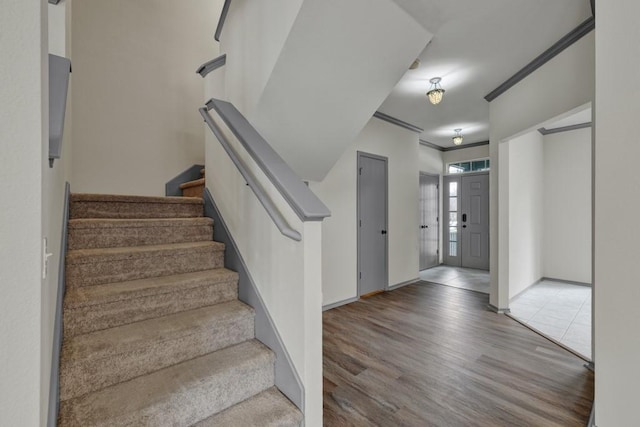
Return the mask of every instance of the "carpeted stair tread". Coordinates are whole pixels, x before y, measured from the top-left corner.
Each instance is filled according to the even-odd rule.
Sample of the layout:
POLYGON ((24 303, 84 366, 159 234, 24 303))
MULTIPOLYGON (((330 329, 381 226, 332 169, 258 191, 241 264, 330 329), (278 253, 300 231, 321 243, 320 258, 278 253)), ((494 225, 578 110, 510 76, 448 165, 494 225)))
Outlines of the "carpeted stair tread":
POLYGON ((219 242, 211 241, 206 241, 202 242, 193 242, 153 245, 125 247, 84 249, 72 250, 67 252, 66 261, 70 264, 82 264, 95 262, 96 257, 106 261, 113 261, 123 259, 129 259, 134 257, 141 258, 153 257, 163 253, 180 254, 189 253, 193 250, 212 248, 219 250, 224 250, 224 244, 219 242))
POLYGON ((255 340, 246 342, 205 355, 77 398, 61 402, 59 426, 122 426, 145 425, 153 426, 168 425, 188 426, 207 418, 273 386, 274 380, 274 357, 272 352, 255 340))
POLYGON ((187 226, 204 225, 213 225, 213 219, 206 217, 195 217, 191 218, 132 218, 122 219, 100 218, 81 218, 69 220, 69 229, 90 229, 97 228, 101 229, 116 228, 135 228, 155 226, 162 227, 187 226))
POLYGON ((204 186, 205 184, 205 178, 201 178, 196 180, 186 182, 180 185, 180 189, 186 189, 191 187, 204 186))
POLYGON ((106 218, 94 219, 73 219, 69 221, 68 250, 132 246, 152 245, 201 241, 211 239, 213 235, 213 220, 205 217, 194 217, 192 218, 160 218, 132 219, 112 219, 106 218))
POLYGON ((70 196, 70 219, 87 218, 117 218, 121 219, 132 218, 166 218, 189 217, 203 217, 203 200, 199 197, 164 197, 117 195, 93 194, 76 194, 70 196))
POLYGON ((192 198, 176 196, 147 196, 125 195, 99 194, 83 193, 72 193, 70 196, 70 202, 110 202, 133 203, 175 204, 192 204, 201 205, 203 204, 203 200, 199 198, 192 198))
POLYGON ((229 282, 236 283, 239 275, 235 272, 224 268, 213 269, 166 276, 163 276, 84 287, 68 290, 65 297, 64 304, 65 309, 71 309, 89 306, 93 306, 154 295, 169 294, 186 289, 229 282))
POLYGON ((102 330, 66 339, 63 344, 61 359, 62 379, 60 389, 62 401, 77 396, 143 375, 253 338, 254 334, 254 313, 252 308, 236 300, 228 302, 102 330))
POLYGON ((273 387, 229 408, 224 411, 194 425, 193 427, 229 427, 233 426, 252 427, 297 427, 301 425, 302 419, 302 414, 277 388, 273 387))
POLYGON ((179 243, 130 247, 87 249, 81 249, 68 251, 66 259, 66 283, 68 289, 83 286, 92 286, 107 283, 132 280, 220 268, 224 266, 224 244, 212 241, 200 242, 179 243))
POLYGON ((222 268, 189 273, 98 285, 73 288, 67 291, 64 301, 64 336, 68 337, 167 315, 197 308, 221 303, 237 299, 238 291, 237 284, 238 276, 235 272, 222 268))

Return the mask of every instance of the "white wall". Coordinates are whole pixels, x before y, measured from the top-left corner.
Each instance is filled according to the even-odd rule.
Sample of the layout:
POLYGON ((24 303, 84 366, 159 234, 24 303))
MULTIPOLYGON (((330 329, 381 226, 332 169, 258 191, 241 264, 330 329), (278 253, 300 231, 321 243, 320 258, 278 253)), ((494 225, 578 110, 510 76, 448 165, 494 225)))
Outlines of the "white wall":
POLYGON ((417 134, 373 117, 360 134, 341 157, 323 181, 310 183, 311 188, 330 209, 333 215, 324 221, 323 234, 323 306, 357 297, 357 229, 356 225, 357 165, 357 151, 388 157, 389 218, 388 230, 389 260, 389 284, 391 286, 415 279, 419 276, 419 248, 418 244, 419 206, 419 171, 439 173, 441 166, 439 152, 425 147, 419 148, 417 134))
MULTIPOLYGON (((51 371, 54 327, 58 288, 58 280, 60 260, 65 254, 61 251, 65 182, 70 181, 71 157, 71 121, 69 104, 67 106, 66 121, 64 131, 61 158, 56 160, 52 168, 46 164, 43 168, 43 212, 42 216, 43 236, 47 238, 47 252, 52 254, 48 261, 48 274, 43 283, 42 296, 42 348, 41 371, 42 420, 44 421, 49 397, 49 386, 51 371)), ((65 57, 70 57, 70 44, 68 20, 71 12, 71 0, 65 0, 56 5, 48 4, 48 16, 49 53, 65 57)), ((44 154, 48 159, 48 151, 44 154)), ((71 101, 69 96, 66 101, 71 101)))
POLYGON ((262 94, 302 5, 303 0, 280 0, 267 2, 250 0, 233 0, 230 6, 220 39, 220 53, 227 53, 225 72, 226 99, 234 104, 238 110, 248 117, 252 114, 262 94))
POLYGON ((419 147, 419 170, 426 173, 442 175, 443 173, 443 152, 420 144, 419 147))
POLYGON ((500 264, 503 260, 499 259, 500 247, 504 241, 499 237, 500 212, 499 205, 500 195, 498 182, 501 172, 498 147, 501 142, 525 131, 530 131, 538 124, 592 101, 594 97, 595 66, 594 33, 592 32, 555 57, 501 96, 490 103, 490 151, 491 163, 490 182, 491 266, 491 288, 490 303, 497 308, 504 308, 508 306, 509 293, 506 281, 499 280, 498 273, 502 268, 500 264))
POLYGON ((592 267, 592 252, 591 248, 592 222, 591 208, 592 204, 591 159, 592 145, 591 128, 577 130, 547 135, 544 139, 544 226, 543 277, 587 283, 591 283, 592 267))
POLYGON ((260 183, 290 226, 302 234, 302 241, 297 242, 282 235, 238 171, 220 144, 211 133, 207 131, 206 156, 206 186, 210 190, 241 255, 290 356, 295 369, 304 385, 305 415, 305 426, 320 426, 322 422, 322 330, 321 309, 322 269, 320 265, 322 258, 322 223, 302 222, 289 206, 282 196, 242 147, 221 119, 214 118, 242 160, 260 183))
POLYGON ((222 5, 222 0, 191 0, 187 2, 144 0, 112 0, 108 1, 88 0, 74 3, 72 17, 73 73, 72 77, 73 139, 73 163, 72 186, 74 192, 114 193, 148 195, 163 195, 166 182, 187 168, 204 160, 204 130, 197 109, 203 105, 204 80, 194 72, 203 63, 218 55, 218 47, 212 36, 222 5))
POLYGON ((48 98, 47 5, 46 1, 5 0, 0 15, 0 56, 2 63, 0 70, 0 100, 0 125, 2 140, 0 147, 0 194, 3 204, 0 214, 0 291, 2 295, 0 301, 0 426, 38 426, 45 419, 46 403, 43 388, 49 381, 41 376, 41 365, 47 354, 42 344, 42 323, 43 286, 48 285, 41 277, 43 223, 43 170, 46 166, 48 147, 48 98))
POLYGON ((594 281, 596 382, 595 387, 595 422, 600 427, 638 425, 638 386, 640 382, 638 325, 640 325, 640 287, 638 283, 638 245, 640 229, 637 225, 637 214, 640 210, 640 176, 637 165, 640 154, 640 145, 632 135, 640 113, 638 71, 640 67, 640 34, 636 19, 640 14, 640 2, 632 0, 621 0, 614 2, 597 1, 596 63, 595 132, 595 250, 594 281))
POLYGON ((544 197, 543 175, 544 171, 543 137, 536 130, 502 144, 508 144, 508 204, 509 208, 508 217, 508 270, 509 298, 512 298, 543 277, 543 245, 544 211, 543 207, 544 197))

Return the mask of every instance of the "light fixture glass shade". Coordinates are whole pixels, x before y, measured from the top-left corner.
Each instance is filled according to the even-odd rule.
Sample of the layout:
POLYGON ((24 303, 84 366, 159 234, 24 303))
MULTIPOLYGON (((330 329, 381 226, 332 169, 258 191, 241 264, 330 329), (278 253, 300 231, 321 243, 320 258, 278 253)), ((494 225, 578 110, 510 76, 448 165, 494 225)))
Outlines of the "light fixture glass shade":
POLYGON ((426 94, 429 100, 433 105, 437 105, 442 101, 445 90, 441 87, 439 83, 442 79, 438 77, 430 79, 431 86, 429 91, 426 94))
POLYGON ((439 89, 434 89, 427 92, 427 97, 428 95, 429 100, 433 105, 437 105, 438 104, 442 101, 444 93, 444 89, 438 88, 439 89))
POLYGON ((453 143, 456 145, 461 145, 463 141, 463 137, 460 133, 462 129, 458 128, 453 131, 457 134, 452 138, 453 143))

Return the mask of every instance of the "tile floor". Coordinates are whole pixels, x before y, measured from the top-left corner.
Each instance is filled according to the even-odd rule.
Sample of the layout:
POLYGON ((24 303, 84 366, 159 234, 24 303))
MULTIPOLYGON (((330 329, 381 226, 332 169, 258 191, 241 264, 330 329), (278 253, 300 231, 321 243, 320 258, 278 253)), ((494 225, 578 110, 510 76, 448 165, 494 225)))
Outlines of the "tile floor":
POLYGON ((420 272, 420 279, 425 281, 466 289, 489 294, 490 282, 489 271, 440 265, 420 272))
POLYGON ((591 360, 591 287, 575 285, 545 280, 531 287, 513 299, 510 304, 511 315, 526 323, 591 360))

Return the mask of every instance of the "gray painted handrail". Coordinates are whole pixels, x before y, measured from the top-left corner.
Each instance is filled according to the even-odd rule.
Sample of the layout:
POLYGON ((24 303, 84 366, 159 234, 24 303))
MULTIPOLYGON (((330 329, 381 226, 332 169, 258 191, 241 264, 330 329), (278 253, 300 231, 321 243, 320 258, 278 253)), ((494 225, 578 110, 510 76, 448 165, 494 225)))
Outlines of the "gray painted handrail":
POLYGON ((228 12, 230 6, 231 0, 225 0, 217 26, 214 38, 215 38, 215 40, 219 42, 222 31, 228 12))
POLYGON ((226 54, 223 54, 212 60, 205 63, 199 67, 195 72, 199 74, 204 77, 208 74, 216 69, 221 67, 226 64, 226 54))
POLYGON ((301 241, 301 237, 300 233, 289 226, 285 219, 268 196, 264 190, 257 182, 253 175, 249 171, 246 166, 238 156, 210 115, 207 109, 203 107, 199 110, 205 122, 217 138, 242 176, 267 212, 281 233, 285 236, 297 241, 301 241))
POLYGON ((53 167, 53 160, 61 157, 63 134, 69 82, 69 76, 71 72, 71 63, 69 59, 55 55, 49 54, 49 156, 50 167, 53 167))
POLYGON ((214 109, 269 179, 289 204, 303 222, 310 221, 321 221, 332 214, 324 204, 309 188, 246 119, 231 103, 211 98, 206 104, 208 110, 214 109))

